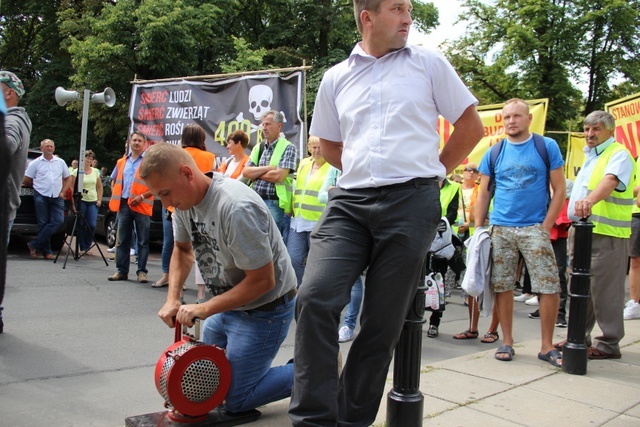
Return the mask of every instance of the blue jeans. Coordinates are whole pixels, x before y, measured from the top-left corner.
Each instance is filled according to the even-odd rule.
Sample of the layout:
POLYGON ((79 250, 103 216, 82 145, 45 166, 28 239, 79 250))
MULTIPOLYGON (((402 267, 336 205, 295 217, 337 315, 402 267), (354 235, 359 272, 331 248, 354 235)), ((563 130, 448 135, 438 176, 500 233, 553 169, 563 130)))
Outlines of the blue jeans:
POLYGON ((174 239, 173 232, 172 221, 167 219, 167 210, 162 207, 163 238, 163 242, 161 259, 162 269, 163 273, 169 273, 170 261, 174 245, 174 239))
POLYGON ((390 363, 409 308, 414 300, 426 256, 441 215, 438 182, 434 179, 414 179, 406 183, 376 188, 354 189, 334 189, 318 225, 311 234, 311 244, 305 273, 296 304, 296 328, 294 352, 294 384, 289 413, 293 426, 327 425, 352 426, 370 425, 374 422, 382 396, 390 363), (341 312, 351 299, 351 288, 368 265, 367 280, 361 315, 361 329, 351 346, 342 374, 338 381, 338 329, 341 312))
POLYGON ((356 323, 363 297, 363 287, 362 276, 359 276, 353 286, 351 290, 351 299, 348 305, 344 320, 344 325, 351 329, 355 329, 356 323))
POLYGON ((310 236, 311 232, 298 232, 290 229, 288 238, 286 245, 297 280, 297 288, 301 284, 305 269, 306 263, 306 258, 309 251, 310 241, 310 236))
POLYGON ((40 194, 35 189, 33 198, 38 228, 38 233, 36 239, 29 243, 30 247, 41 250, 44 255, 52 254, 50 239, 52 235, 58 231, 64 222, 64 200, 59 197, 47 197, 40 194))
POLYGON ((264 200, 264 201, 276 223, 278 229, 283 237, 284 238, 285 233, 288 234, 288 229, 289 225, 285 225, 285 217, 284 210, 279 207, 279 200, 264 200))
POLYGON ((128 205, 126 199, 122 199, 118 213, 118 235, 116 247, 116 272, 126 275, 129 273, 131 244, 134 225, 137 233, 138 262, 136 274, 143 272, 147 273, 146 267, 149 251, 149 237, 150 221, 151 217, 131 210, 128 205))
POLYGON ((80 208, 89 228, 87 229, 83 221, 80 224, 80 229, 78 234, 78 238, 80 249, 83 252, 88 251, 91 247, 93 243, 93 239, 97 220, 98 208, 95 202, 90 202, 80 201, 80 208))
POLYGON ((204 320, 203 333, 203 342, 226 349, 226 356, 230 362, 232 374, 231 383, 224 405, 226 409, 232 412, 246 411, 290 396, 293 383, 293 363, 281 366, 271 367, 272 362, 287 334, 293 318, 295 298, 272 311, 230 311, 216 314, 204 320))

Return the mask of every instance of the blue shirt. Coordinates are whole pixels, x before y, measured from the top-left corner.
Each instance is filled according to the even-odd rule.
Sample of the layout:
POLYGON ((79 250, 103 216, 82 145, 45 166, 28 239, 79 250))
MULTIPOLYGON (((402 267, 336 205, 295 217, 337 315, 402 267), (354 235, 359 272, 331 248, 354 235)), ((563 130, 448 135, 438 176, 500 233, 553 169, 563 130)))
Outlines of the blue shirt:
MULTIPOLYGON (((516 143, 505 140, 503 148, 496 161, 494 169, 496 186, 493 203, 493 209, 490 219, 490 224, 495 225, 519 227, 529 226, 542 223, 546 216, 549 200, 549 194, 546 164, 537 151, 532 136, 527 141, 516 143)), ((544 137, 549 160, 551 171, 562 167, 564 163, 561 153, 557 144, 554 140, 544 137)), ((482 174, 490 176, 490 148, 482 158, 479 169, 482 174)))

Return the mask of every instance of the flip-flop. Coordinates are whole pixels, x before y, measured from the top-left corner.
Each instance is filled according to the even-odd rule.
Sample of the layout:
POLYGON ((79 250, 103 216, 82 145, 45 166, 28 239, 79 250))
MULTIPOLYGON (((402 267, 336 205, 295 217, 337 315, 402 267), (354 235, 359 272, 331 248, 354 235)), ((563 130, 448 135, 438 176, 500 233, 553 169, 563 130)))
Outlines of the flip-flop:
POLYGON ((562 353, 558 350, 554 349, 545 354, 541 353, 538 353, 538 359, 545 361, 551 364, 556 367, 561 367, 561 363, 558 363, 558 360, 562 361, 562 353))
POLYGON ((161 288, 167 286, 168 286, 168 281, 163 283, 160 283, 158 280, 151 285, 152 288, 161 288))
POLYGON ((512 361, 515 354, 515 352, 512 346, 508 345, 502 345, 497 349, 495 354, 495 358, 500 361, 512 361), (502 355, 500 354, 505 354, 509 357, 498 357, 498 355, 502 355))

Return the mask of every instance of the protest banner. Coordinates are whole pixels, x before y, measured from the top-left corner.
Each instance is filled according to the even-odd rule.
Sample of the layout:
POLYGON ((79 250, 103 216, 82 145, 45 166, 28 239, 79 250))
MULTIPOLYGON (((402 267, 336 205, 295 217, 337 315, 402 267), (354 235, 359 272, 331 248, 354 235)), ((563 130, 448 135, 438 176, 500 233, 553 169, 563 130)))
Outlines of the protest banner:
POLYGON ((260 127, 262 114, 272 109, 282 112, 285 118, 282 131, 287 139, 296 145, 299 155, 304 156, 306 143, 306 128, 300 114, 303 101, 304 80, 305 75, 303 71, 295 71, 284 76, 274 72, 262 72, 258 74, 240 75, 211 79, 206 76, 175 79, 164 79, 160 81, 137 81, 133 84, 130 108, 131 131, 138 130, 144 133, 149 139, 150 143, 163 142, 179 144, 184 127, 189 124, 198 124, 205 129, 207 150, 213 152, 218 159, 228 156, 226 145, 227 135, 239 129, 245 131, 250 137, 249 149, 263 139, 260 127))

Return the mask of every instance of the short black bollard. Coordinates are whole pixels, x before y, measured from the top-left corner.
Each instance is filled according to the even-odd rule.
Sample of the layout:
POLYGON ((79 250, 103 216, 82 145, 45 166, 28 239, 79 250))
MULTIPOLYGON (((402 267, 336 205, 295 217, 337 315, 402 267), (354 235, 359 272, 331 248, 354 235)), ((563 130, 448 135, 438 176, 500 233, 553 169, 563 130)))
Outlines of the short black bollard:
POLYGON ((567 340, 563 347, 562 370, 570 374, 585 375, 587 370, 587 348, 585 340, 586 311, 590 296, 592 237, 594 225, 587 219, 582 219, 574 225, 574 250, 572 264, 571 280, 569 289, 570 307, 567 340))
POLYGON ((408 311, 400 338, 395 350, 394 359, 393 389, 388 393, 386 427, 415 427, 422 426, 424 397, 419 389, 420 370, 422 341, 422 326, 425 322, 424 318, 425 310, 425 294, 426 288, 424 280, 425 272, 423 271, 413 304, 408 311))

